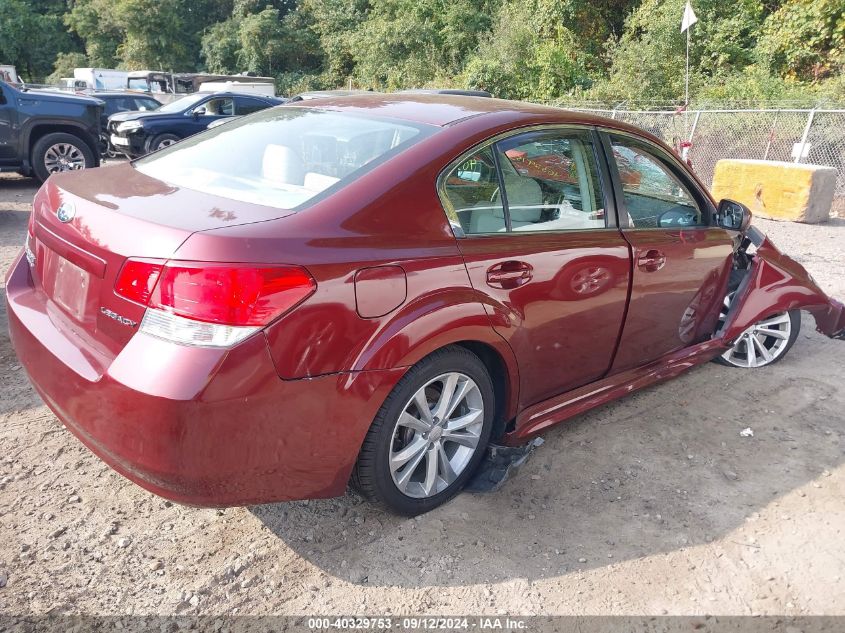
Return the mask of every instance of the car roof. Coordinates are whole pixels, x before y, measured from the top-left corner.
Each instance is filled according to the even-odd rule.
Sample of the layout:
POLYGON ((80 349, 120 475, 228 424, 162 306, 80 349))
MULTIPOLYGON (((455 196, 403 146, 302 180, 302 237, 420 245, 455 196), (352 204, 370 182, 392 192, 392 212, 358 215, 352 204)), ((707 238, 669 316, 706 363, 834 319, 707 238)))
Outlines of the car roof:
POLYGON ((441 94, 397 93, 384 94, 372 93, 364 95, 353 95, 292 103, 286 107, 306 107, 318 109, 347 112, 409 121, 420 124, 445 127, 467 119, 502 113, 509 114, 513 127, 518 126, 522 120, 527 124, 542 122, 557 124, 575 123, 611 127, 627 131, 655 140, 653 136, 642 130, 621 122, 580 112, 550 106, 492 98, 441 94))

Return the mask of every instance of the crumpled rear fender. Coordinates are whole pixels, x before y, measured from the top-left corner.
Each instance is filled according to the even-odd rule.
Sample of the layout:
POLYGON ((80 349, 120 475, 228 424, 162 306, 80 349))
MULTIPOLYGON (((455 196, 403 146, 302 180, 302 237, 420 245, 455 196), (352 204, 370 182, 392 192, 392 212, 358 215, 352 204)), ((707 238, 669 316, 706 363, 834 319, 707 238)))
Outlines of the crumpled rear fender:
POLYGON ((803 266, 778 250, 761 232, 751 226, 746 235, 757 248, 749 272, 741 283, 733 300, 724 325, 719 335, 729 345, 753 324, 775 313, 798 309, 808 310, 814 317, 818 331, 828 336, 842 338, 845 333, 845 308, 842 303, 827 296, 819 287, 803 266))

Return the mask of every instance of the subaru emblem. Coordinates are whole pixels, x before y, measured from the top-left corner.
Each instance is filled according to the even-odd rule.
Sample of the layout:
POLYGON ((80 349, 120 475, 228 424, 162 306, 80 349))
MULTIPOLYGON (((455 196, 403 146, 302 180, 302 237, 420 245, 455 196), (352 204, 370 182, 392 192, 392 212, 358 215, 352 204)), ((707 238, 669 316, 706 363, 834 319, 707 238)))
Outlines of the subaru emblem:
POLYGON ((56 213, 59 220, 64 223, 70 222, 75 216, 76 211, 74 205, 68 202, 63 202, 58 208, 56 213))

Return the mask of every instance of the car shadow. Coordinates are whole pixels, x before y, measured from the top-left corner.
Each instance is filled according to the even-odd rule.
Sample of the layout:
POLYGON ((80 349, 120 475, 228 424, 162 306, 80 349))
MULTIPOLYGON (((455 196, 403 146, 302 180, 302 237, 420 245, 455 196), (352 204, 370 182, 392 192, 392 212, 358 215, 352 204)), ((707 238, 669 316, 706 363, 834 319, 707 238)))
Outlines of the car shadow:
POLYGON ((351 493, 338 499, 273 504, 249 508, 253 515, 297 553, 327 573, 353 583, 371 586, 428 587, 551 577, 675 551, 723 539, 739 540, 732 532, 783 495, 800 488, 842 463, 845 431, 840 413, 845 405, 845 395, 838 390, 843 375, 818 377, 818 366, 836 367, 840 344, 812 332, 812 321, 805 317, 799 341, 786 360, 763 370, 750 372, 709 363, 678 378, 593 411, 545 434, 545 442, 515 476, 495 493, 461 495, 447 505, 416 519, 397 517, 351 493), (753 428, 753 438, 739 435, 744 428, 753 428))

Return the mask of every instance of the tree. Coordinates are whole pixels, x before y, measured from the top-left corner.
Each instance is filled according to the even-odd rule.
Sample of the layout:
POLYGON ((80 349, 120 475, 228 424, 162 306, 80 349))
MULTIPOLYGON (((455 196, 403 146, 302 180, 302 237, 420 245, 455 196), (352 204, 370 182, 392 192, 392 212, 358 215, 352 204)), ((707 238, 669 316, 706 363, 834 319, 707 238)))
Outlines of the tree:
MULTIPOLYGON (((595 89, 594 95, 604 99, 644 103, 648 101, 670 102, 682 99, 684 92, 685 66, 685 35, 680 32, 680 25, 686 0, 644 0, 626 20, 623 35, 616 41, 611 41, 608 47, 607 57, 610 64, 608 79, 595 89)), ((693 88, 712 82, 743 69, 753 61, 753 51, 766 7, 758 0, 738 0, 729 4, 719 0, 698 0, 694 5, 700 21, 692 27, 691 70, 691 81, 693 88)))
POLYGON ((74 76, 74 69, 79 68, 88 67, 89 63, 85 54, 80 52, 73 52, 69 53, 59 53, 54 63, 54 70, 46 79, 46 83, 55 84, 59 82, 62 78, 74 76))
POLYGON ((599 68, 602 60, 594 51, 595 47, 589 38, 574 35, 582 29, 579 22, 581 16, 572 10, 572 2, 557 2, 553 0, 512 1, 501 7, 492 31, 482 42, 477 53, 468 62, 464 75, 464 81, 468 87, 486 89, 503 98, 538 100, 543 101, 554 99, 576 88, 589 86, 591 69, 599 68))
POLYGON ((453 2, 446 0, 373 0, 366 19, 350 38, 356 65, 355 74, 363 84, 375 87, 391 89, 402 87, 422 86, 434 81, 447 82, 460 72, 467 58, 477 45, 480 35, 490 28, 492 14, 499 0, 481 0, 477 2, 453 2))
POLYGON ((758 54, 772 72, 794 78, 801 77, 817 79, 833 75, 845 54, 845 3, 841 0, 789 0, 765 21, 758 54))
POLYGON ((46 1, 30 3, 19 0, 0 0, 0 59, 15 65, 22 76, 32 82, 40 81, 53 70, 53 62, 60 51, 74 51, 77 45, 64 29, 61 12, 56 12, 60 5, 46 1))

